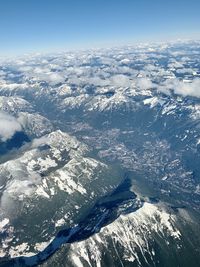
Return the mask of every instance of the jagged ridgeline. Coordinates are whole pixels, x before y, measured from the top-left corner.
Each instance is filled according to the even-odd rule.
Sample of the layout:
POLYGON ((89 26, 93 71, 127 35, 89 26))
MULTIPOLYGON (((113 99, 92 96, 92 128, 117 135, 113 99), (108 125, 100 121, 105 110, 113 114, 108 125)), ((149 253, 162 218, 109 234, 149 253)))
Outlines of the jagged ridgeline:
POLYGON ((0 62, 0 266, 30 266, 57 267, 65 266, 90 267, 145 266, 166 267, 199 267, 200 257, 200 208, 200 63, 200 42, 189 41, 166 44, 137 46, 79 52, 29 56, 0 62))

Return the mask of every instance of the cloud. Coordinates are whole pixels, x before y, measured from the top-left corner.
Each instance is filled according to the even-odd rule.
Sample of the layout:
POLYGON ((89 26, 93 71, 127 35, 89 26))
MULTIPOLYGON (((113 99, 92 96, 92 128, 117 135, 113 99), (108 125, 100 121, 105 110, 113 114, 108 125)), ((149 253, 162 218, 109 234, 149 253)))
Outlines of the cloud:
POLYGON ((34 148, 36 148, 43 145, 48 144, 49 138, 46 136, 42 136, 44 137, 34 139, 32 142, 32 143, 31 147, 34 148))
POLYGON ((51 74, 47 75, 45 80, 51 84, 54 85, 59 83, 63 83, 65 80, 65 78, 61 75, 57 73, 49 73, 51 74))
POLYGON ((136 83, 139 88, 143 90, 151 89, 153 87, 153 83, 147 78, 140 78, 136 81, 138 82, 136 83))
MULTIPOLYGON (((55 85, 59 83, 63 83, 64 82, 66 78, 64 74, 61 72, 56 72, 52 71, 50 67, 54 66, 52 65, 51 66, 49 65, 45 66, 41 65, 43 66, 37 67, 25 66, 20 68, 20 72, 21 70, 27 77, 31 77, 32 78, 36 81, 44 81, 50 84, 51 85, 55 85)), ((62 69, 62 67, 58 67, 55 64, 56 70, 58 70, 62 69)))
POLYGON ((200 79, 198 78, 195 79, 188 82, 181 81, 177 79, 167 80, 160 86, 158 86, 158 90, 168 94, 170 93, 170 90, 173 90, 175 94, 186 96, 200 97, 200 79))
POLYGON ((16 118, 8 114, 1 111, 0 112, 0 137, 3 142, 4 142, 12 137, 15 133, 16 132, 21 130, 21 126, 19 122, 18 122, 16 118))
POLYGON ((10 83, 5 82, 7 81, 1 80, 0 81, 0 87, 7 90, 23 89, 27 89, 28 88, 28 84, 26 83, 12 83, 14 82, 10 83))
POLYGON ((182 82, 183 81, 176 83, 178 84, 174 87, 174 91, 176 94, 180 94, 184 96, 189 96, 200 97, 200 79, 198 78, 197 78, 192 81, 193 82, 188 83, 182 82))
POLYGON ((178 69, 177 68, 176 73, 180 74, 184 74, 188 73, 189 74, 193 74, 194 70, 191 68, 180 68, 182 69, 178 69))
POLYGON ((114 75, 112 78, 111 76, 110 83, 112 86, 123 87, 129 87, 131 85, 131 81, 128 76, 120 74, 118 75, 114 75))

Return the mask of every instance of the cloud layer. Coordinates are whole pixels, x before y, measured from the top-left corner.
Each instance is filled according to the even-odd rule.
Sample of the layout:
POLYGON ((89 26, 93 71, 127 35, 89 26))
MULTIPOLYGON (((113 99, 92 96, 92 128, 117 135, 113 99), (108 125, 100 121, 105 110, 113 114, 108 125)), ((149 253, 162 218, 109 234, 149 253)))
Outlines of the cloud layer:
POLYGON ((174 88, 174 92, 177 94, 180 94, 184 96, 189 96, 200 97, 200 79, 197 78, 195 79, 189 83, 179 82, 177 84, 174 88))
POLYGON ((195 79, 188 81, 190 82, 186 82, 176 79, 170 80, 166 80, 162 85, 157 87, 159 91, 161 91, 167 94, 170 94, 170 90, 174 91, 175 94, 181 95, 185 97, 186 96, 190 96, 199 98, 200 96, 200 80, 199 78, 195 78, 195 79))
POLYGON ((12 137, 15 133, 16 132, 21 130, 21 126, 19 122, 18 122, 16 118, 8 114, 1 111, 0 112, 0 137, 3 142, 4 142, 12 137))

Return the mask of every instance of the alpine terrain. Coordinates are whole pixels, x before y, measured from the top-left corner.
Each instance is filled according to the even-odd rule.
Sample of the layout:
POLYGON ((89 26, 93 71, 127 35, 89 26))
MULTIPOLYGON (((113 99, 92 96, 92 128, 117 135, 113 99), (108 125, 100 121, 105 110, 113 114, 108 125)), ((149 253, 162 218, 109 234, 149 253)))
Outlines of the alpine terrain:
POLYGON ((0 59, 0 266, 85 267, 200 267, 200 41, 179 41, 174 42, 85 50, 81 51, 43 54, 34 54, 8 59, 0 59))

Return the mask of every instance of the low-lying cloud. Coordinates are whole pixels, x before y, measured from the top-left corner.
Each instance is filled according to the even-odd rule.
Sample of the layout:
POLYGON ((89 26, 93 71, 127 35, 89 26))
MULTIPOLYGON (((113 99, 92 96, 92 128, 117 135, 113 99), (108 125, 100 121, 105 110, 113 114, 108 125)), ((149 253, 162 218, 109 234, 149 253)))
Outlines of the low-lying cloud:
POLYGON ((117 74, 119 75, 115 75, 110 79, 110 83, 112 86, 123 87, 129 87, 131 85, 131 81, 129 77, 125 75, 121 74, 117 74))
POLYGON ((151 89, 154 85, 153 84, 150 79, 146 78, 140 78, 136 81, 138 82, 136 83, 138 88, 142 89, 143 90, 151 89))
POLYGON ((16 132, 21 130, 22 129, 20 124, 15 117, 12 116, 4 112, 0 111, 0 139, 4 142, 12 137, 16 132))
POLYGON ((171 89, 174 93, 179 95, 186 96, 200 97, 200 79, 198 78, 195 79, 188 82, 181 81, 177 79, 167 80, 164 82, 162 86, 158 86, 158 90, 159 90, 167 94, 169 94, 171 89))
POLYGON ((200 97, 200 79, 195 78, 192 82, 188 83, 182 82, 176 83, 178 84, 174 87, 174 91, 176 94, 180 94, 184 96, 189 96, 200 97))

